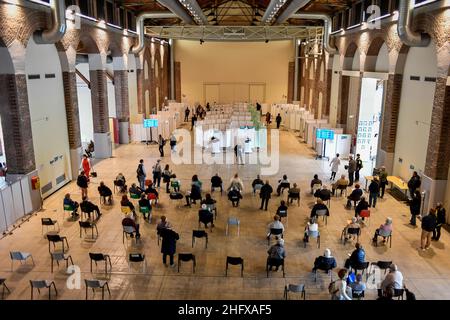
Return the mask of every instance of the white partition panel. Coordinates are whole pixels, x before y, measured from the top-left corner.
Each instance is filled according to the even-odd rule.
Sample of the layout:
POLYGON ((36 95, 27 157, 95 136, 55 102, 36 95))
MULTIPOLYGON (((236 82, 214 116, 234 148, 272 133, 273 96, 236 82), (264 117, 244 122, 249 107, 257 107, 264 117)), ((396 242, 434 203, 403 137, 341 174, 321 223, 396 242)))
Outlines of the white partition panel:
POLYGON ((8 226, 12 225, 15 221, 14 216, 14 208, 13 203, 12 192, 10 187, 6 188, 1 191, 1 196, 3 203, 3 207, 5 211, 6 225, 8 226))
POLYGON ((7 230, 7 223, 6 218, 5 211, 3 207, 3 201, 0 195, 0 232, 3 232, 7 230))
POLYGON ((17 181, 11 185, 12 194, 13 208, 14 208, 13 213, 12 212, 13 216, 14 221, 15 221, 21 218, 25 215, 24 209, 24 205, 22 199, 22 194, 20 181, 17 181))
POLYGON ((32 212, 33 212, 33 206, 30 192, 31 186, 30 187, 29 177, 25 177, 20 180, 22 193, 24 206, 24 214, 28 214, 32 212))

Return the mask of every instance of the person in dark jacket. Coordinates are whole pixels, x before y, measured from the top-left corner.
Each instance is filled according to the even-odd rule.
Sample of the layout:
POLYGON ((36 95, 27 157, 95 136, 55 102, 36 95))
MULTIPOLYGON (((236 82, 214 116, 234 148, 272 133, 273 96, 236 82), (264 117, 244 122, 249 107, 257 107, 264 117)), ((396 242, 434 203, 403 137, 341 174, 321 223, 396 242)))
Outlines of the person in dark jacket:
POLYGON ((378 196, 379 196, 380 188, 379 181, 376 175, 369 186, 369 207, 371 207, 375 208, 378 196))
POLYGON ((356 162, 351 155, 350 157, 349 155, 349 161, 347 166, 349 181, 349 186, 352 186, 354 181, 354 174, 356 170, 356 162))
POLYGON ((310 218, 317 218, 317 211, 320 210, 326 210, 326 215, 329 216, 329 210, 327 206, 325 205, 321 199, 318 199, 316 204, 313 207, 311 211, 310 218))
POLYGON ((441 233, 441 229, 442 225, 446 223, 446 211, 442 204, 443 203, 437 203, 436 212, 437 218, 437 222, 435 230, 433 231, 433 235, 432 240, 438 241, 440 239, 441 233))
POLYGON ((320 198, 322 201, 326 201, 330 200, 331 196, 331 192, 326 185, 323 185, 322 188, 317 190, 314 194, 314 195, 316 198, 320 198))
POLYGON ((331 253, 330 249, 326 249, 323 256, 316 257, 315 261, 314 262, 314 266, 311 272, 315 272, 317 269, 322 270, 329 270, 333 269, 337 267, 336 259, 331 255, 331 253))
POLYGON ((359 184, 355 184, 355 189, 353 189, 352 193, 347 197, 348 201, 347 202, 347 207, 351 207, 351 201, 353 201, 356 208, 356 202, 360 201, 361 198, 363 194, 363 192, 360 188, 360 186, 359 184))
POLYGON ((277 129, 281 128, 280 127, 280 123, 281 125, 282 118, 280 114, 279 112, 276 118, 277 129))
POLYGON ((97 219, 99 219, 101 215, 100 211, 98 206, 87 200, 87 197, 83 197, 82 199, 83 201, 81 202, 80 207, 81 211, 87 213, 90 220, 91 218, 91 213, 95 211, 97 215, 97 219))
POLYGON ((410 221, 410 225, 415 226, 416 226, 416 216, 420 214, 421 206, 421 195, 420 191, 416 190, 413 194, 413 197, 409 204, 410 206, 411 217, 410 221))
POLYGON ((363 167, 363 163, 360 157, 360 154, 357 154, 355 161, 356 163, 355 177, 355 181, 358 182, 360 178, 360 171, 363 167))
POLYGON ((150 218, 151 216, 152 207, 149 198, 148 200, 146 196, 143 192, 143 194, 141 194, 141 197, 138 203, 140 208, 148 208, 149 212, 146 216, 144 213, 144 220, 149 220, 149 216, 150 218))
POLYGON ((129 193, 132 194, 134 194, 140 196, 141 196, 143 192, 144 194, 144 190, 143 190, 134 183, 133 183, 129 189, 129 193))
POLYGON ((185 197, 186 201, 186 205, 185 206, 191 207, 191 203, 192 201, 195 205, 197 200, 200 200, 200 202, 202 201, 201 190, 198 185, 194 184, 191 185, 191 190, 190 194, 186 194, 185 197))
POLYGON ((240 199, 242 199, 242 197, 241 193, 237 188, 233 187, 232 187, 228 193, 228 198, 232 203, 233 207, 238 207, 239 205, 240 199))
POLYGON ((413 198, 414 193, 421 185, 421 179, 417 172, 418 171, 414 171, 412 176, 408 182, 408 186, 411 198, 412 196, 413 198))
POLYGON ((423 217, 422 220, 421 226, 422 230, 421 237, 421 250, 426 250, 430 248, 431 244, 431 240, 432 234, 436 227, 437 222, 436 215, 436 210, 433 208, 431 208, 428 215, 423 217))
POLYGON ((388 179, 387 181, 388 174, 387 174, 385 166, 381 166, 379 174, 380 184, 380 190, 381 190, 380 194, 380 198, 383 198, 385 193, 385 188, 387 184, 388 186, 388 179))
POLYGON ((355 245, 355 249, 352 253, 350 257, 346 260, 345 264, 345 268, 349 269, 352 266, 357 266, 365 262, 365 252, 362 246, 360 243, 356 243, 355 245))
POLYGON ((197 121, 197 119, 198 119, 196 114, 193 114, 192 118, 191 119, 191 131, 192 131, 197 121))
POLYGON ((135 212, 135 208, 132 202, 128 199, 127 195, 122 195, 121 204, 122 207, 129 207, 131 211, 135 212))
POLYGON ((260 193, 261 203, 260 210, 263 210, 263 206, 265 211, 267 211, 268 203, 270 198, 273 191, 273 189, 268 180, 267 179, 265 183, 261 188, 260 193))
POLYGON ((87 177, 86 176, 84 171, 81 171, 77 179, 77 185, 81 190, 81 194, 82 198, 88 196, 88 183, 89 181, 87 177))
POLYGON ((111 206, 112 202, 112 192, 110 188, 105 185, 103 181, 101 181, 99 186, 98 189, 99 195, 104 198, 106 204, 106 200, 111 206))
POLYGON ((70 206, 72 209, 72 219, 75 220, 79 215, 77 212, 79 205, 77 201, 72 200, 69 193, 67 193, 63 201, 63 205, 66 206, 70 206))
POLYGON ((168 255, 170 259, 170 265, 171 267, 175 267, 174 260, 174 255, 176 252, 176 241, 179 240, 179 234, 172 230, 170 226, 165 228, 160 229, 159 233, 162 238, 161 251, 163 259, 163 263, 166 267, 167 265, 166 260, 168 255))
POLYGON ((223 189, 223 183, 222 179, 217 172, 216 175, 211 178, 211 192, 215 191, 214 190, 214 188, 220 188, 221 193, 222 195, 223 189))
POLYGON ((316 173, 310 183, 311 190, 311 194, 315 193, 313 191, 313 189, 314 185, 318 185, 322 186, 322 180, 319 179, 317 174, 316 173))
MULTIPOLYGON (((281 218, 286 218, 287 216, 288 207, 287 206, 285 201, 283 199, 280 203, 280 205, 277 210, 276 215, 277 215, 281 218)), ((280 220, 281 222, 281 219, 280 220)))
MULTIPOLYGON (((139 224, 135 222, 137 221, 131 216, 126 216, 122 221, 122 226, 124 226, 133 227, 134 231, 134 232, 136 235, 136 239, 139 239, 140 237, 139 228, 139 224)), ((131 232, 130 237, 133 238, 134 236, 133 232, 132 234, 131 232)))
POLYGON ((185 115, 184 122, 188 122, 189 118, 190 111, 189 107, 186 107, 185 111, 185 115))
POLYGON ((361 197, 361 198, 358 204, 355 208, 355 217, 358 217, 360 215, 361 211, 366 210, 369 208, 369 205, 365 198, 366 197, 361 197))
POLYGON ((211 228, 214 227, 214 222, 213 224, 214 218, 214 217, 213 213, 209 210, 208 209, 206 204, 202 204, 202 206, 198 213, 199 219, 199 223, 203 223, 206 230, 208 224, 210 223, 211 224, 211 228))
POLYGON ((255 195, 256 191, 256 185, 262 185, 260 186, 264 185, 264 183, 262 179, 260 179, 260 175, 257 175, 256 179, 253 180, 252 185, 253 192, 255 195))

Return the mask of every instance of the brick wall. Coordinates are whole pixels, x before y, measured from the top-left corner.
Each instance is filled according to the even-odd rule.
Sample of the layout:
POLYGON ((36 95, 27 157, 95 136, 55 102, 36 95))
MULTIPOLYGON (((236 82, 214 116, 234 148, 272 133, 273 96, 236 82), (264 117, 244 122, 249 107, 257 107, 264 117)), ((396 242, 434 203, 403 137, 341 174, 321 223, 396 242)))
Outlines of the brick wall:
POLYGON ((175 62, 175 68, 174 72, 175 82, 175 98, 177 102, 181 102, 182 93, 181 92, 181 66, 180 62, 175 62))
POLYGON ((108 105, 107 88, 106 71, 102 70, 90 70, 91 96, 92 109, 93 117, 93 121, 94 133, 105 133, 109 132, 109 120, 108 105))
POLYGON ((389 153, 393 153, 395 151, 395 147, 397 128, 400 104, 401 92, 403 76, 400 74, 396 74, 394 75, 390 74, 386 84, 386 98, 384 106, 383 118, 381 132, 381 136, 380 145, 381 149, 389 153))
POLYGON ((288 103, 292 103, 293 100, 297 100, 294 97, 294 88, 295 68, 295 63, 293 62, 289 62, 288 65, 288 82, 287 101, 288 103))
POLYGON ((81 145, 80 124, 78 104, 77 90, 76 81, 76 74, 73 72, 63 72, 63 80, 64 94, 66 114, 68 130, 69 141, 69 145, 70 149, 75 149, 82 146, 81 145))
POLYGON ((117 118, 121 121, 129 121, 130 115, 129 103, 128 94, 128 70, 114 70, 114 82, 115 92, 116 112, 117 118))

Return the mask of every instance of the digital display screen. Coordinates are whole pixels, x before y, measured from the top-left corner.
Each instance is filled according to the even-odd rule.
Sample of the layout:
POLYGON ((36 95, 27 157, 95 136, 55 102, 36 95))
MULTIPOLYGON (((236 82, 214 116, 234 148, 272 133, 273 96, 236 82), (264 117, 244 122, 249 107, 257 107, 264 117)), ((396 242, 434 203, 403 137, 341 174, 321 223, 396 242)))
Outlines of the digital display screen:
POLYGON ((317 129, 316 132, 316 138, 319 139, 324 139, 333 140, 334 138, 334 132, 333 130, 325 129, 317 129))
POLYGON ((143 124, 144 128, 147 128, 158 127, 158 119, 144 119, 143 124))

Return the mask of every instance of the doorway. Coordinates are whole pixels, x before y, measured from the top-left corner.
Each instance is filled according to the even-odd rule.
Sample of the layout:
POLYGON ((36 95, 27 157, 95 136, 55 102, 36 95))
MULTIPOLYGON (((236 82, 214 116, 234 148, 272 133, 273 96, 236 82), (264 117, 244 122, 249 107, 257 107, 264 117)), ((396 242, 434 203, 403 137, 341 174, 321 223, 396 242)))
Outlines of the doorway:
POLYGON ((358 125, 356 151, 356 153, 361 155, 361 159, 366 163, 365 168, 370 168, 370 171, 366 172, 371 175, 376 162, 380 133, 382 109, 384 89, 384 81, 379 79, 371 78, 362 78, 361 93, 358 125))

